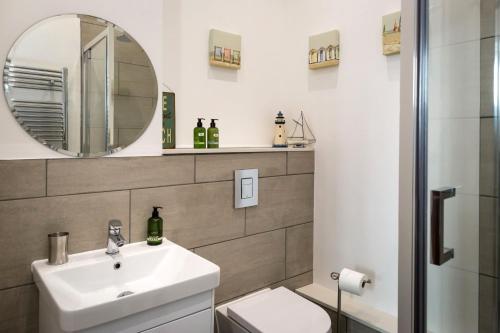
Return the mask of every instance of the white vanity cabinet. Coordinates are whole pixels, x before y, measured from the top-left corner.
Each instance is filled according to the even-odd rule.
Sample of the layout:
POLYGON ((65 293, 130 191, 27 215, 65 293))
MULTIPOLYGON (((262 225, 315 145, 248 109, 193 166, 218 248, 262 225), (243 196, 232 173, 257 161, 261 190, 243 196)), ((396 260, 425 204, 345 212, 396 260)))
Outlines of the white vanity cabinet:
POLYGON ((47 264, 47 260, 35 261, 32 266, 34 280, 39 290, 39 333, 46 333, 137 333, 141 332, 212 333, 214 325, 214 290, 220 283, 220 268, 216 265, 168 240, 164 240, 163 244, 153 247, 148 246, 144 242, 125 245, 120 248, 120 253, 112 257, 106 254, 104 249, 70 255, 68 263, 56 266, 47 264))
POLYGON ((200 333, 212 333, 211 325, 208 325, 211 321, 213 317, 213 311, 208 309, 173 321, 145 331, 143 332, 148 333, 177 333, 181 332, 200 333))

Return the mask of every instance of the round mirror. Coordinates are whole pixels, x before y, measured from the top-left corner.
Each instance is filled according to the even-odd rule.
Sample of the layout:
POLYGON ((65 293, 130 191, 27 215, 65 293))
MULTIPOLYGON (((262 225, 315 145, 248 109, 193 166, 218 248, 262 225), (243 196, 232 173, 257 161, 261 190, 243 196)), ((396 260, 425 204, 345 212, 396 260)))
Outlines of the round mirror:
POLYGON ((33 138, 53 149, 72 156, 100 156, 120 150, 135 141, 149 125, 157 105, 158 93, 157 82, 153 66, 145 51, 126 31, 112 23, 96 17, 75 14, 55 16, 41 21, 22 34, 11 48, 4 67, 3 77, 5 97, 16 120, 33 138))

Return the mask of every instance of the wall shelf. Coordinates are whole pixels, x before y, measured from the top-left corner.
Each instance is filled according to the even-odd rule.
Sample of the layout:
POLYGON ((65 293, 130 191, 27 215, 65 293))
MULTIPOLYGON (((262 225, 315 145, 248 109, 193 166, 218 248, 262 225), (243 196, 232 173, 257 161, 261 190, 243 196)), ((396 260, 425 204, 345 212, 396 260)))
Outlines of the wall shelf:
POLYGON ((176 148, 177 149, 163 149, 162 155, 194 154, 212 154, 235 153, 247 153, 270 152, 295 152, 314 151, 314 147, 298 148, 284 148, 262 147, 220 147, 222 148, 210 149, 176 148))

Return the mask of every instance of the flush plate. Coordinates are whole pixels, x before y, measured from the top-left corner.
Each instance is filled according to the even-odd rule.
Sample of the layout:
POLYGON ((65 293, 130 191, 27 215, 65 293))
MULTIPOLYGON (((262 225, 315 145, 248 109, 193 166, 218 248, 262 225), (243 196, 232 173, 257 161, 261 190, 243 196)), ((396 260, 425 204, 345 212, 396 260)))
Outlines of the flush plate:
POLYGON ((234 179, 235 189, 234 193, 235 195, 235 208, 242 208, 246 207, 255 206, 258 204, 258 169, 245 169, 243 170, 235 170, 235 175, 234 179))

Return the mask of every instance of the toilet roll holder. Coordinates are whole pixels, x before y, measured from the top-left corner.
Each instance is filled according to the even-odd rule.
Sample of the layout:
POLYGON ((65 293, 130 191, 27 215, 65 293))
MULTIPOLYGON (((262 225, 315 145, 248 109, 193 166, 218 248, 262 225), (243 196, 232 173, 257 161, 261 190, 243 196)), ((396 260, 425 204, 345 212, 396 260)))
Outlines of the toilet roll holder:
MULTIPOLYGON (((339 282, 340 277, 340 273, 338 272, 333 272, 329 275, 333 280, 338 281, 337 306, 337 328, 336 333, 340 333, 341 323, 341 297, 340 280, 339 282)), ((369 279, 367 279, 362 281, 362 288, 364 288, 366 284, 371 284, 372 281, 369 279)))

